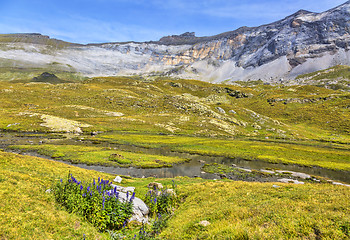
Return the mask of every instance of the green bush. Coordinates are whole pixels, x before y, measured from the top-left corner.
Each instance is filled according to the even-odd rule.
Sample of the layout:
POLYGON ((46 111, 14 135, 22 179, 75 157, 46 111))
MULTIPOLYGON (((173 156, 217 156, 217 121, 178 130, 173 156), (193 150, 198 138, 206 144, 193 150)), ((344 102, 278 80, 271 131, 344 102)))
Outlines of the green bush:
POLYGON ((80 214, 100 230, 103 231, 109 229, 120 229, 127 224, 127 220, 132 216, 132 202, 135 197, 135 193, 129 198, 128 194, 125 201, 120 200, 118 192, 110 186, 110 181, 98 178, 97 183, 94 178, 92 183, 86 186, 75 178, 70 173, 66 181, 61 180, 54 188, 54 193, 56 201, 67 209, 68 212, 80 214))
POLYGON ((173 180, 173 189, 167 189, 163 190, 157 189, 155 186, 153 189, 149 189, 148 193, 147 193, 145 198, 145 202, 148 206, 150 210, 150 215, 152 216, 160 214, 171 214, 176 206, 177 203, 176 186, 173 180))

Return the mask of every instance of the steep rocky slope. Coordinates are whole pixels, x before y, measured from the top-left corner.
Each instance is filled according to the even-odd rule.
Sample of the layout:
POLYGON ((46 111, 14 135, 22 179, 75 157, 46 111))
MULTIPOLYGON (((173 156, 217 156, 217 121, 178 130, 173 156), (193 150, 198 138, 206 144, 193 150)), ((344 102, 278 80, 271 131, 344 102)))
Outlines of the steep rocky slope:
POLYGON ((209 37, 196 37, 194 33, 189 33, 164 37, 156 42, 135 43, 137 42, 94 44, 82 45, 68 43, 37 34, 30 34, 0 35, 0 67, 43 68, 51 67, 67 71, 76 71, 89 76, 126 75, 140 74, 177 76, 183 78, 191 78, 217 82, 225 81, 250 80, 279 81, 283 79, 292 79, 298 75, 303 74, 341 64, 350 64, 349 44, 350 40, 350 0, 340 6, 322 13, 314 13, 302 10, 279 21, 258 27, 243 27, 236 30, 209 37))

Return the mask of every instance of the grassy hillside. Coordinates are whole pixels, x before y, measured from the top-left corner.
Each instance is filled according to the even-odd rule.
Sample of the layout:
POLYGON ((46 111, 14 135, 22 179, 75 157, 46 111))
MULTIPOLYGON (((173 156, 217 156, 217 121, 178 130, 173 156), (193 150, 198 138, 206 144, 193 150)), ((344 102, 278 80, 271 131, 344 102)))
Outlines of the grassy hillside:
MULTIPOLYGON (((243 87, 228 85, 218 85, 192 80, 156 79, 151 80, 137 77, 103 77, 62 84, 54 84, 34 82, 25 83, 6 81, 0 81, 0 128, 4 131, 90 133, 99 134, 95 137, 83 136, 83 140, 89 139, 94 142, 106 142, 156 147, 167 147, 172 150, 211 155, 235 157, 265 161, 345 170, 349 170, 350 116, 350 93, 316 86, 280 86, 258 85, 254 87, 243 87), (155 138, 159 143, 153 142, 155 138)), ((74 157, 74 152, 68 147, 60 148, 69 161, 106 164, 108 152, 92 154, 100 157, 91 161, 80 157, 74 157)), ((153 155, 154 160, 142 163, 135 161, 126 161, 123 166, 164 166, 155 162, 158 157, 153 155)), ((37 146, 26 147, 39 150, 37 146)), ((166 166, 168 161, 161 160, 166 166)))
POLYGON ((299 139, 317 139, 346 141, 350 130, 349 116, 350 94, 314 86, 297 86, 291 87, 259 85, 253 89, 224 85, 215 85, 197 81, 162 79, 147 81, 143 79, 120 77, 109 78, 97 78, 76 83, 66 84, 26 83, 0 82, 1 117, 0 128, 5 130, 50 131, 50 127, 41 127, 39 121, 30 116, 35 113, 36 118, 44 114, 71 120, 91 125, 84 131, 130 131, 207 136, 245 136, 299 139), (10 124, 16 122, 21 124, 6 127, 10 124), (29 127, 27 122, 34 122, 29 127))
POLYGON ((324 87, 331 89, 337 90, 342 89, 340 90, 350 91, 350 66, 338 65, 339 66, 332 67, 328 69, 323 70, 307 74, 301 75, 297 77, 297 81, 301 82, 305 82, 307 84, 311 84, 324 87))
MULTIPOLYGON (((8 148, 23 151, 35 151, 45 155, 77 163, 142 167, 162 167, 184 162, 185 158, 166 156, 166 152, 175 151, 202 155, 223 156, 268 162, 321 167, 350 173, 350 93, 343 87, 330 87, 332 80, 347 82, 346 67, 340 67, 301 77, 302 81, 309 81, 311 85, 274 86, 257 83, 244 86, 205 83, 200 81, 159 78, 146 79, 141 77, 106 77, 86 79, 74 75, 74 71, 57 70, 52 72, 59 78, 72 83, 44 82, 33 82, 32 78, 37 77, 44 71, 29 68, 19 69, 4 64, 0 70, 0 138, 6 142, 6 132, 12 132, 19 141, 8 148), (150 151, 132 151, 136 145, 150 151), (131 146, 122 150, 114 147, 118 145, 131 146), (153 148, 166 151, 155 154, 153 148), (56 133, 54 137, 47 133, 56 133)), ((136 186, 136 196, 143 199, 148 190, 147 185, 154 180, 170 187, 173 179, 178 186, 179 205, 161 232, 159 239, 350 239, 350 188, 331 184, 327 182, 299 185, 276 183, 252 183, 227 180, 206 180, 198 178, 178 177, 174 179, 136 178, 124 177, 122 186, 136 186)), ((110 239, 109 234, 99 232, 81 216, 68 213, 55 202, 51 190, 54 183, 67 176, 69 172, 85 183, 100 177, 110 180, 116 177, 108 174, 85 170, 54 161, 8 153, 0 152, 0 239, 85 239, 110 239)), ((140 226, 132 224, 117 234, 125 239, 140 238, 140 226)), ((210 169, 224 169, 222 165, 216 165, 210 169)))
MULTIPOLYGON (((183 178, 175 178, 182 201, 160 236, 163 239, 321 239, 346 239, 350 237, 350 207, 349 202, 350 188, 326 184, 316 184, 296 185, 279 183, 274 187, 272 183, 251 183, 228 181, 219 181, 183 178), (205 219, 211 224, 205 227, 199 223, 205 219)), ((0 152, 0 209, 0 239, 83 239, 84 235, 89 239, 108 239, 108 234, 100 233, 82 218, 74 214, 69 214, 54 202, 53 194, 45 191, 51 188, 53 183, 66 176, 70 172, 79 179, 89 182, 91 179, 100 177, 111 180, 115 177, 99 172, 85 170, 48 160, 32 157, 0 152)), ((147 191, 147 184, 154 181, 160 182, 164 185, 170 185, 172 179, 160 179, 149 178, 145 179, 124 179, 122 185, 136 187, 136 196, 142 199, 147 191)), ((130 239, 139 232, 139 226, 130 226, 121 234, 130 239)))

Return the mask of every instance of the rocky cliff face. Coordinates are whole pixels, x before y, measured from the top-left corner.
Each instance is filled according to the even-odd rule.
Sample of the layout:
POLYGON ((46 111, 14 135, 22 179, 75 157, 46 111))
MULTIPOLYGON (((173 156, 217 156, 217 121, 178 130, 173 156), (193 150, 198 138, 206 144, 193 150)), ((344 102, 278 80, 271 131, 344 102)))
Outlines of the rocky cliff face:
POLYGON ((55 64, 63 69, 70 68, 89 76, 139 74, 159 74, 217 82, 224 81, 251 80, 277 81, 283 78, 293 78, 298 75, 322 69, 339 64, 350 64, 350 54, 349 50, 350 36, 350 0, 340 6, 322 13, 314 13, 302 10, 277 22, 253 28, 243 27, 236 30, 209 37, 196 37, 194 33, 187 33, 164 37, 156 42, 134 43, 136 42, 80 45, 67 43, 62 41, 50 39, 46 36, 35 34, 0 35, 0 68, 4 63, 18 66, 35 67, 55 64))

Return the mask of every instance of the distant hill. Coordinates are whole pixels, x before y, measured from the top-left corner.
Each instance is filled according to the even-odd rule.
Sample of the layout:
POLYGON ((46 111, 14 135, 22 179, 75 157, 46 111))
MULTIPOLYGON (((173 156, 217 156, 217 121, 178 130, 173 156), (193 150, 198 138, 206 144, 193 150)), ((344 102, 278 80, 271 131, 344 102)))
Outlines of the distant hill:
POLYGON ((59 78, 55 75, 47 72, 45 72, 40 75, 41 76, 35 77, 30 81, 33 82, 42 82, 56 84, 63 83, 67 83, 71 81, 69 81, 63 80, 59 78))

